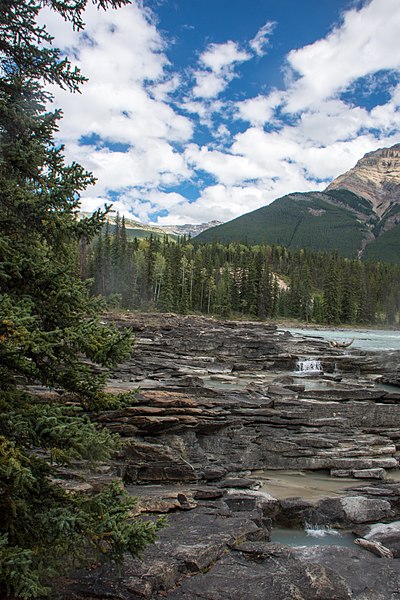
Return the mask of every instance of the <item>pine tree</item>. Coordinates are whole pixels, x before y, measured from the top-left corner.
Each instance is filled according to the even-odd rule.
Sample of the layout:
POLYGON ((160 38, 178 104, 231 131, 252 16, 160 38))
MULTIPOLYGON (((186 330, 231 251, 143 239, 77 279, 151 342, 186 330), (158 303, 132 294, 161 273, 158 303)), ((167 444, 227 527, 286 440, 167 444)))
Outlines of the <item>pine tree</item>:
POLYGON ((167 261, 165 267, 163 274, 163 278, 161 282, 159 297, 159 301, 158 308, 163 312, 168 312, 172 311, 173 307, 173 288, 170 265, 167 261))
POLYGON ((229 317, 231 313, 232 307, 231 300, 232 278, 227 264, 223 270, 218 282, 216 289, 216 293, 215 308, 217 314, 223 317, 229 317))
POLYGON ((323 300, 324 320, 329 324, 338 324, 340 321, 341 289, 339 278, 339 274, 337 266, 337 257, 333 256, 327 265, 323 291, 323 300))
POLYGON ((272 293, 273 295, 271 275, 267 264, 262 269, 260 280, 258 300, 258 318, 265 319, 268 315, 271 316, 272 312, 272 293))
MULTIPOLYGON (((87 0, 72 3, 53 0, 5 0, 0 7, 0 383, 0 598, 31 598, 45 593, 44 580, 79 561, 89 560, 103 549, 111 560, 120 559, 126 549, 136 553, 155 537, 155 526, 126 520, 131 502, 116 485, 90 497, 77 493, 68 494, 52 481, 54 466, 73 460, 106 460, 119 445, 118 439, 98 429, 84 416, 83 407, 98 408, 107 398, 101 390, 104 378, 96 375, 90 365, 112 366, 131 351, 131 334, 102 324, 98 317, 99 303, 89 295, 89 286, 79 278, 79 243, 93 238, 103 224, 104 214, 99 211, 88 219, 78 220, 79 194, 95 179, 78 164, 65 165, 62 149, 53 141, 61 111, 45 112, 49 96, 43 85, 48 83, 77 91, 84 78, 51 44, 51 37, 35 21, 43 5, 52 8, 79 30, 83 27, 82 16, 87 0), (33 382, 75 393, 74 407, 64 405, 62 395, 50 405, 38 401, 29 392, 21 392, 17 384, 33 382)), ((101 8, 125 5, 126 0, 97 0, 101 8)))

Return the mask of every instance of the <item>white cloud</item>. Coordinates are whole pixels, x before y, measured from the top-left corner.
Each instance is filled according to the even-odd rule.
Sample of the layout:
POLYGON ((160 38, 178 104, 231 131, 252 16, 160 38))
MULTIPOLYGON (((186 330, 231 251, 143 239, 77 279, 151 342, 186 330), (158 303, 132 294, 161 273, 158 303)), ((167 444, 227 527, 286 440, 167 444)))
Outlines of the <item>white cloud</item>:
POLYGON ((226 72, 222 74, 208 71, 197 71, 194 75, 196 80, 196 84, 192 91, 194 97, 197 98, 206 98, 205 99, 217 97, 227 86, 234 76, 233 71, 226 72))
POLYGON ((326 145, 332 144, 336 142, 354 138, 367 124, 369 119, 369 115, 366 109, 347 105, 343 102, 338 100, 330 100, 311 110, 302 113, 298 126, 298 133, 306 140, 311 140, 315 143, 326 145))
POLYGON ((357 79, 381 70, 392 69, 400 70, 399 34, 400 28, 400 13, 398 0, 372 0, 359 10, 353 9, 344 14, 343 23, 332 31, 327 37, 305 47, 289 52, 288 63, 298 77, 287 97, 287 109, 293 112, 305 109, 348 88, 357 79))
POLYGON ((262 95, 239 102, 237 102, 235 106, 239 117, 253 125, 257 126, 276 121, 275 120, 275 109, 282 104, 282 92, 275 90, 267 96, 262 95))
POLYGON ((155 187, 174 183, 190 176, 182 155, 174 146, 189 141, 193 132, 193 125, 189 119, 175 111, 168 102, 168 94, 174 91, 179 84, 179 76, 166 76, 166 69, 169 63, 164 51, 164 42, 151 20, 148 12, 133 4, 115 11, 99 11, 90 5, 85 14, 87 25, 84 35, 76 33, 71 34, 69 26, 49 11, 44 11, 43 18, 55 36, 58 45, 73 48, 74 61, 89 80, 83 87, 81 95, 67 93, 54 88, 55 104, 63 106, 64 118, 61 123, 59 136, 66 144, 66 156, 72 160, 78 160, 87 168, 93 171, 98 180, 97 187, 86 192, 91 198, 95 194, 103 195, 108 191, 143 185, 155 187), (96 145, 80 144, 82 137, 91 139, 94 134, 100 142, 96 145), (113 148, 113 144, 124 144, 128 148, 124 151, 113 148))
POLYGON ((176 91, 179 87, 181 83, 180 77, 176 73, 170 78, 163 81, 159 82, 152 86, 147 89, 151 94, 152 97, 158 101, 165 102, 169 102, 169 96, 176 91))
POLYGON ((212 43, 207 48, 200 56, 200 61, 205 67, 210 69, 213 73, 221 73, 228 69, 234 64, 249 60, 252 56, 250 54, 240 49, 237 43, 232 41, 221 44, 212 43))
POLYGON ((254 38, 250 40, 249 45, 254 52, 259 56, 263 56, 265 54, 266 50, 270 44, 269 39, 277 23, 271 21, 267 21, 259 30, 254 38))
POLYGON ((204 52, 200 55, 199 62, 202 68, 194 72, 194 76, 196 83, 192 91, 194 98, 215 98, 228 86, 230 82, 236 75, 234 70, 234 66, 251 58, 250 54, 240 49, 237 43, 229 41, 223 44, 210 44, 204 52))
POLYGON ((190 203, 185 199, 175 206, 171 206, 169 217, 159 217, 157 222, 160 224, 178 224, 206 222, 212 220, 229 220, 247 211, 258 208, 268 203, 268 193, 256 186, 227 186, 220 184, 216 185, 207 187, 201 194, 200 198, 196 202, 190 203), (243 206, 247 207, 243 212, 243 206))
POLYGON ((233 155, 225 151, 211 150, 205 147, 200 148, 194 145, 190 145, 186 152, 187 161, 196 168, 207 172, 213 175, 218 181, 228 185, 233 185, 254 179, 259 179, 263 174, 263 169, 258 165, 244 156, 233 155))

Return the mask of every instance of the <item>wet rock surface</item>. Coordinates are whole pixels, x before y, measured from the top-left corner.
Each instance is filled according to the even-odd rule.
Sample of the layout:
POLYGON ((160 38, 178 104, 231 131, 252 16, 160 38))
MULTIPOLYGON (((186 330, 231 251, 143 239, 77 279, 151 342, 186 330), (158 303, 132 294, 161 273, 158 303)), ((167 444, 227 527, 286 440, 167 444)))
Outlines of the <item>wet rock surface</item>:
MULTIPOLYGON (((141 598, 237 600, 249 597, 276 600, 379 600, 400 598, 400 562, 377 557, 357 546, 353 548, 333 547, 292 548, 269 542, 272 526, 304 527, 306 523, 358 530, 358 535, 369 535, 378 521, 387 524, 400 518, 400 484, 390 480, 391 469, 397 469, 400 440, 400 391, 389 392, 374 384, 370 377, 395 384, 399 383, 399 353, 370 353, 332 348, 321 339, 296 337, 263 323, 219 322, 201 317, 182 317, 163 315, 136 315, 121 319, 119 324, 132 326, 138 336, 134 356, 116 371, 108 386, 110 391, 138 390, 136 403, 124 409, 102 413, 98 421, 119 434, 126 440, 126 449, 113 466, 131 494, 139 497, 137 518, 155 518, 159 514, 168 514, 168 526, 161 531, 159 542, 145 551, 142 561, 127 556, 121 572, 104 565, 59 582, 53 600, 92 599, 133 600, 141 598), (257 469, 329 470, 336 477, 360 477, 342 496, 309 501, 302 498, 277 499, 259 490, 259 482, 250 474, 257 469), (322 369, 302 377, 296 371, 297 361, 310 359, 322 369)), ((391 532, 393 549, 397 543, 397 532, 391 532)))

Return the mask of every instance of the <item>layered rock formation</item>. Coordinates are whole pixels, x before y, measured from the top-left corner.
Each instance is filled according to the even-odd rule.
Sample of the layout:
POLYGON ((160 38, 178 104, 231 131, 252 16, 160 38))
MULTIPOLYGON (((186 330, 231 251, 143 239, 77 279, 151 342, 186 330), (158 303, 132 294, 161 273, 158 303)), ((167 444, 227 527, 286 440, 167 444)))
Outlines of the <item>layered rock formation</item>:
MULTIPOLYGON (((130 321, 138 331, 136 349, 132 361, 122 366, 110 383, 111 389, 139 388, 136 405, 121 410, 103 414, 98 420, 126 438, 128 443, 123 469, 128 482, 185 481, 217 478, 225 474, 257 469, 331 469, 336 475, 358 473, 361 478, 364 470, 397 468, 400 442, 400 394, 377 387, 366 375, 372 373, 392 383, 398 383, 399 353, 390 353, 391 361, 373 353, 345 352, 317 339, 297 337, 261 323, 218 322, 200 317, 148 317, 130 321), (317 358, 323 372, 314 372, 312 378, 296 377, 296 364, 306 357, 317 358)), ((380 476, 381 471, 374 471, 370 476, 380 476)))
POLYGON ((370 201, 374 212, 381 217, 388 208, 392 205, 400 202, 400 143, 388 148, 382 148, 366 154, 353 168, 336 178, 326 189, 326 191, 344 188, 370 201))

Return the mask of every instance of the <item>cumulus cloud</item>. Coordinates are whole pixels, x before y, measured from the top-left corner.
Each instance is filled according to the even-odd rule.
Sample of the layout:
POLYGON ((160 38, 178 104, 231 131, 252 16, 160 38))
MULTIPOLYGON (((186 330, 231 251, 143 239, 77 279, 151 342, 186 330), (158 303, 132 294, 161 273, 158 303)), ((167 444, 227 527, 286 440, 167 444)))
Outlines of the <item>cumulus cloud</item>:
POLYGON ((243 64, 255 59, 259 68, 267 66, 269 41, 276 24, 267 21, 250 40, 208 44, 194 64, 179 73, 169 61, 167 44, 158 30, 151 12, 138 3, 104 13, 90 6, 86 14, 87 29, 84 34, 75 33, 50 11, 43 10, 43 20, 55 36, 57 45, 63 48, 89 79, 81 95, 71 95, 55 89, 55 104, 63 108, 65 117, 61 123, 60 138, 66 145, 67 159, 79 161, 99 178, 96 186, 84 193, 83 207, 87 210, 100 206, 111 197, 116 198, 114 208, 131 218, 168 224, 230 219, 269 203, 276 198, 291 192, 325 188, 330 180, 351 167, 364 153, 399 141, 400 83, 386 74, 400 74, 400 8, 397 0, 372 0, 344 13, 340 21, 324 38, 290 52, 286 58, 286 77, 281 89, 258 86, 254 96, 244 94, 240 100, 229 95, 229 85, 239 74, 243 64), (377 84, 386 91, 386 99, 379 104, 359 103, 354 90, 363 85, 365 94, 375 93, 377 84), (181 183, 197 186, 197 198, 190 200, 179 187, 181 183))
POLYGON ((191 145, 186 152, 186 157, 189 164, 193 165, 196 169, 205 171, 213 175, 217 181, 228 185, 232 185, 255 179, 259 179, 263 174, 262 168, 246 156, 231 154, 225 151, 215 150, 210 150, 204 146, 201 148, 195 145, 191 145))
POLYGON ((305 109, 348 88, 357 79, 382 70, 400 69, 399 35, 400 27, 400 13, 398 0, 373 0, 360 9, 352 9, 345 13, 341 25, 335 28, 327 37, 307 46, 290 52, 287 59, 290 67, 298 77, 287 97, 287 109, 293 112, 305 109))
POLYGON ((250 210, 258 208, 268 203, 268 192, 255 185, 237 186, 229 186, 221 184, 206 187, 196 202, 190 203, 184 198, 176 207, 171 207, 170 214, 166 217, 159 217, 157 222, 160 224, 184 224, 190 222, 194 223, 206 222, 212 220, 229 220, 241 214, 250 210), (247 207, 243 212, 243 206, 247 207))
POLYGON ((200 56, 199 61, 202 68, 194 72, 194 76, 196 83, 192 91, 194 98, 215 98, 227 87, 229 83, 236 75, 234 69, 235 65, 250 59, 252 55, 241 49, 237 42, 229 41, 222 44, 211 43, 207 48, 200 56))
POLYGON ((238 102, 235 105, 237 116, 253 125, 263 125, 267 123, 273 123, 275 120, 275 109, 281 105, 283 96, 282 92, 275 90, 268 95, 261 95, 238 102))
POLYGON ((93 203, 94 193, 101 197, 109 191, 144 185, 158 187, 176 182, 191 176, 181 154, 175 147, 190 140, 193 132, 193 124, 187 117, 177 112, 168 101, 168 97, 179 85, 179 78, 176 74, 171 77, 165 73, 169 63, 165 53, 165 45, 152 20, 149 12, 137 5, 133 4, 115 11, 102 12, 89 5, 85 15, 87 26, 84 34, 73 32, 61 19, 48 10, 44 10, 41 17, 55 37, 58 45, 72 57, 73 61, 90 80, 83 87, 83 93, 73 95, 54 88, 55 105, 62 106, 64 114, 59 134, 65 144, 68 159, 78 160, 87 168, 92 170, 98 179, 97 187, 86 193, 93 203), (94 137, 99 141, 96 145, 87 142, 94 137), (119 148, 121 144, 127 147, 122 152, 119 148))
MULTIPOLYGON (((344 99, 340 95, 345 91, 351 92, 351 85, 361 78, 368 78, 372 81, 376 73, 400 69, 400 42, 398 38, 400 15, 398 3, 393 0, 373 0, 359 9, 353 9, 344 14, 342 22, 323 39, 303 48, 290 52, 287 59, 290 70, 283 90, 275 90, 234 104, 236 117, 249 123, 250 127, 234 137, 231 144, 223 152, 213 150, 210 146, 197 148, 193 146, 187 153, 189 162, 194 169, 201 169, 213 175, 220 186, 246 186, 247 181, 265 191, 261 198, 271 201, 282 193, 312 189, 323 189, 330 180, 353 166, 360 156, 379 147, 399 142, 399 130, 400 86, 387 87, 390 101, 369 109, 355 104, 354 98, 344 99), (273 131, 264 131, 265 126, 272 127, 273 131)), ((365 88, 365 94, 375 90, 365 88)), ((208 198, 203 191, 202 198, 208 198)))

